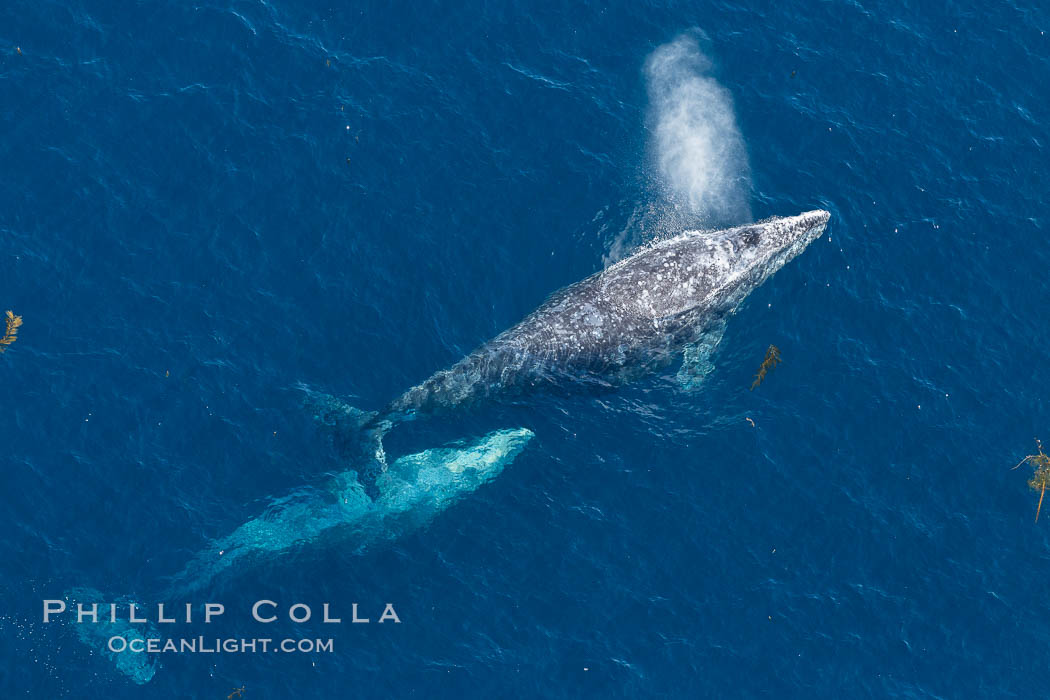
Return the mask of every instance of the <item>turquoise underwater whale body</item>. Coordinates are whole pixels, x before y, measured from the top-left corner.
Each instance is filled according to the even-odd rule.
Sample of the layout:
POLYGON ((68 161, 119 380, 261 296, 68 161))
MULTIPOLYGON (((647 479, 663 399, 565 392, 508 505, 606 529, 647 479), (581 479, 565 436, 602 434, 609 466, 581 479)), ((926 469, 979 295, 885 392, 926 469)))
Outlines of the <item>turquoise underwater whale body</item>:
MULTIPOLYGON (((367 496, 354 470, 336 474, 320 489, 298 491, 271 502, 262 515, 248 521, 228 535, 212 542, 194 557, 159 596, 160 600, 177 601, 204 590, 223 574, 235 574, 297 548, 321 541, 330 546, 350 546, 358 554, 377 544, 395 539, 424 525, 460 498, 496 477, 526 446, 535 435, 525 428, 495 431, 479 439, 403 456, 392 462, 377 498, 367 496)), ((115 599, 93 589, 77 588, 64 595, 68 610, 75 610, 78 602, 99 604, 98 620, 73 623, 77 638, 94 652, 113 663, 116 670, 136 684, 145 684, 153 678, 160 665, 155 655, 130 651, 110 652, 107 641, 118 635, 128 640, 162 637, 152 624, 131 623, 127 618, 128 603, 136 602, 128 596, 115 599), (109 609, 109 603, 117 603, 122 616, 111 622, 104 611, 109 609)))
POLYGON ((524 428, 494 431, 477 440, 403 456, 392 463, 375 500, 368 497, 354 470, 336 474, 323 489, 297 492, 273 502, 264 514, 243 524, 226 537, 218 539, 197 555, 175 579, 169 591, 172 595, 183 596, 204 588, 226 570, 240 569, 296 547, 328 536, 341 546, 350 546, 354 552, 362 553, 375 544, 393 540, 424 525, 460 498, 493 479, 520 454, 535 434, 524 428))
MULTIPOLYGON (((681 360, 680 379, 693 386, 711 370, 710 356, 721 338, 727 320, 748 295, 822 233, 830 216, 826 211, 814 211, 713 232, 691 231, 645 248, 613 266, 556 293, 528 317, 460 361, 409 390, 380 411, 364 412, 326 396, 310 395, 317 419, 347 440, 354 468, 332 478, 324 489, 296 492, 273 502, 267 511, 205 548, 176 576, 162 598, 175 599, 208 587, 216 578, 321 539, 362 551, 379 542, 392 540, 426 523, 457 500, 497 476, 526 446, 534 434, 525 428, 496 431, 479 439, 404 456, 388 463, 381 438, 399 422, 464 407, 479 401, 557 385, 614 387, 681 360)), ((158 668, 154 659, 128 659, 106 652, 122 674, 137 683, 148 683, 158 668)), ((87 624, 76 633, 94 649, 127 622, 87 624)), ((70 591, 68 599, 96 597, 97 591, 70 591)))

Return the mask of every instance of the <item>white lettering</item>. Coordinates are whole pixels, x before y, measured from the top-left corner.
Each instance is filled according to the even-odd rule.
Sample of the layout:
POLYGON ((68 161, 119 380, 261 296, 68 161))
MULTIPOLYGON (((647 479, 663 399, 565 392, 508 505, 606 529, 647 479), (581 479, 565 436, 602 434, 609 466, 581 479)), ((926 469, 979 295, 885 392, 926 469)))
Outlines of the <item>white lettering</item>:
POLYGON ((83 604, 79 603, 77 604, 78 612, 77 620, 78 624, 82 623, 85 616, 90 616, 92 623, 97 623, 97 612, 98 604, 96 603, 91 604, 91 608, 89 613, 85 614, 85 610, 83 604))
POLYGON ((310 608, 304 604, 298 603, 291 606, 289 610, 289 617, 293 622, 300 623, 308 621, 310 619, 312 612, 310 608), (297 617, 295 613, 296 609, 303 609, 305 612, 305 616, 301 617, 297 617))
POLYGON ((45 600, 44 603, 43 618, 43 622, 48 623, 51 614, 59 614, 66 611, 66 603, 62 600, 45 600))
POLYGON ((400 620, 396 613, 392 604, 387 603, 385 608, 379 621, 379 623, 389 620, 393 620, 395 623, 400 624, 400 620))
POLYGON ((211 603, 207 603, 205 606, 205 624, 210 623, 213 616, 218 616, 224 614, 225 609, 223 604, 211 603))
POLYGON ((256 602, 253 606, 252 611, 253 618, 258 622, 263 623, 270 623, 276 620, 278 616, 274 615, 265 619, 259 616, 259 609, 264 605, 268 605, 276 609, 276 603, 272 601, 264 599, 256 602))

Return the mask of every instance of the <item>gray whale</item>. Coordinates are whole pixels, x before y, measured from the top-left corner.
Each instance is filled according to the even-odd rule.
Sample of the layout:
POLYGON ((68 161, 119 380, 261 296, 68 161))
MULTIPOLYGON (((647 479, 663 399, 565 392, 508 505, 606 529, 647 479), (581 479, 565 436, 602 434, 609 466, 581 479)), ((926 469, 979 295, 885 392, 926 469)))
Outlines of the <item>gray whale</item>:
MULTIPOLYGON (((746 296, 821 234, 830 216, 826 211, 815 211, 714 232, 691 231, 640 250, 627 259, 558 292, 520 322, 453 365, 410 389, 379 412, 363 412, 329 397, 310 395, 318 418, 351 446, 356 470, 336 474, 321 488, 301 489, 271 502, 262 514, 206 547, 174 577, 161 599, 180 599, 210 586, 220 576, 275 557, 311 542, 339 543, 360 552, 379 542, 388 541, 423 525, 460 498, 493 479, 524 449, 534 434, 525 428, 498 431, 474 440, 403 456, 387 466, 381 437, 398 422, 536 388, 586 384, 612 388, 682 358, 685 378, 699 379, 710 367, 707 357, 720 338, 726 320, 746 296)), ((158 635, 153 625, 137 626, 124 619, 105 620, 76 626, 78 638, 136 684, 152 680, 160 664, 151 655, 110 652, 105 642, 115 634, 135 641, 158 635)), ((106 600, 100 591, 78 587, 65 595, 68 602, 106 600)))
POLYGON ((366 412, 330 401, 316 417, 352 436, 347 442, 361 446, 376 475, 386 468, 381 439, 396 423, 534 389, 568 385, 615 387, 667 366, 682 356, 684 380, 701 378, 710 367, 708 357, 720 338, 727 317, 734 312, 747 295, 819 237, 831 216, 827 211, 817 210, 717 231, 689 231, 640 250, 609 268, 556 292, 526 318, 454 364, 413 387, 378 412, 366 412))

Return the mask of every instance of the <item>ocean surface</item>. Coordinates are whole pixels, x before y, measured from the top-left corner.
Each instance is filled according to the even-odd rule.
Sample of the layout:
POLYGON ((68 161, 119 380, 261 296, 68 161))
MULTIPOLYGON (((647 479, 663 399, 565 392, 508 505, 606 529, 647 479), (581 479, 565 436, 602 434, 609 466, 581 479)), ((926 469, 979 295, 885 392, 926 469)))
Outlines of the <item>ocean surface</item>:
POLYGON ((0 304, 25 320, 0 362, 0 696, 7 698, 223 698, 243 686, 245 698, 626 698, 1045 697, 1050 660, 1050 511, 1034 522, 1039 495, 1027 486, 1033 466, 1010 469, 1050 436, 1050 229, 1044 200, 1050 177, 1050 9, 1039 3, 806 2, 335 4, 304 0, 101 3, 14 0, 0 6, 0 304), (673 367, 613 393, 546 395, 412 424, 390 434, 385 450, 402 464, 460 464, 504 438, 497 467, 427 513, 360 534, 333 494, 354 466, 303 400, 325 393, 373 410, 519 320, 554 290, 590 275, 644 245, 687 229, 716 227, 819 208, 832 212, 826 234, 744 301, 712 358, 714 369, 698 388, 683 389, 673 367), (105 654, 102 631, 64 617, 43 623, 42 600, 224 603, 219 620, 156 626, 164 637, 333 639, 333 652, 164 654, 153 660, 105 654), (216 569, 214 552, 233 540, 255 553, 216 569), (254 623, 249 609, 260 598, 280 603, 277 623, 254 623), (784 360, 751 392, 752 379, 771 343, 784 360), (291 604, 310 604, 315 618, 300 625, 286 619, 291 604), (402 622, 377 623, 387 602, 402 622), (344 624, 320 623, 323 602, 344 624), (353 602, 371 624, 350 624, 353 602))

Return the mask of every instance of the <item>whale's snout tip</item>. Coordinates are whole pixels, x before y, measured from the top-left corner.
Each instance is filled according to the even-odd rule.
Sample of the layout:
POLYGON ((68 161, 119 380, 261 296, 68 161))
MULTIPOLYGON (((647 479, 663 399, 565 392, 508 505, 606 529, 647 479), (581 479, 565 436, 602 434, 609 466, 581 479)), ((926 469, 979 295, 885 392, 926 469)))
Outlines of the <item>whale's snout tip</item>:
POLYGON ((818 237, 823 233, 830 218, 830 212, 819 209, 802 213, 795 218, 799 225, 796 230, 808 241, 812 241, 818 237))
POLYGON ((830 219, 830 212, 819 209, 803 213, 801 217, 806 220, 807 224, 814 227, 826 225, 830 219))

